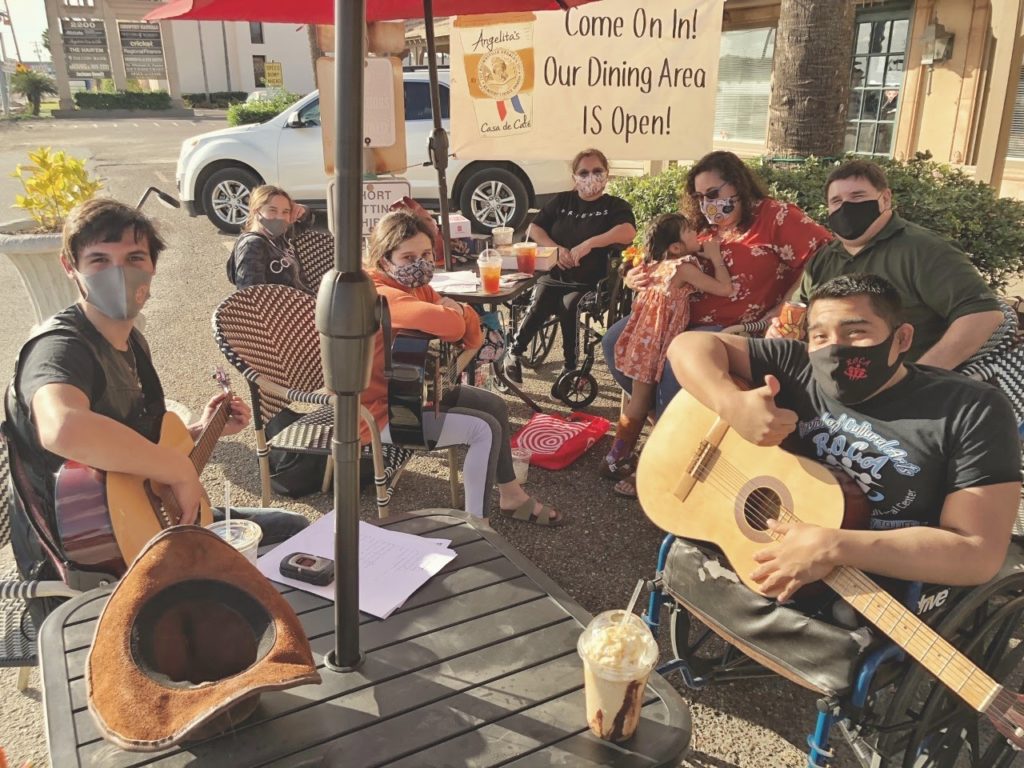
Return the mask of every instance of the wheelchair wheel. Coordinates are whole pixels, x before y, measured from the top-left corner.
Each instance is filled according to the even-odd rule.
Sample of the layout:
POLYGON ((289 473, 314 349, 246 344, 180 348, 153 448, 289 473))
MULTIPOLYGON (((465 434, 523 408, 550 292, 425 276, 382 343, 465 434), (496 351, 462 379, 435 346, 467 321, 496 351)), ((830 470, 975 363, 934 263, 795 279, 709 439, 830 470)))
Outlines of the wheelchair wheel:
MULTIPOLYGON (((890 756, 889 766, 905 768, 1009 768, 1018 754, 995 729, 984 715, 976 712, 920 665, 908 661, 908 671, 899 681, 884 715, 878 747, 881 754, 890 756)), ((990 676, 1009 690, 1020 692, 1024 683, 1024 574, 1018 572, 966 594, 938 624, 937 631, 990 676)))
POLYGON ((551 320, 543 326, 530 343, 525 353, 519 357, 523 364, 532 369, 536 369, 544 363, 553 347, 558 331, 558 320, 551 320))
POLYGON ((587 407, 596 399, 598 392, 598 385, 596 380, 590 373, 575 370, 564 373, 556 382, 554 391, 557 398, 568 406, 578 409, 587 407))

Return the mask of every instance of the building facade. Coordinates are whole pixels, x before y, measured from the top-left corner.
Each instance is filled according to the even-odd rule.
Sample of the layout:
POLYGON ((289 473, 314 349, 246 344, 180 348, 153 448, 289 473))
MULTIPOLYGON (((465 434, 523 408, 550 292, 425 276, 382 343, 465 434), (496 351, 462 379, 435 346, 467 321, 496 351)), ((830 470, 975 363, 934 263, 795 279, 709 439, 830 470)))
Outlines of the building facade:
POLYGON ((143 18, 159 4, 156 0, 45 0, 51 50, 61 109, 73 109, 72 92, 92 81, 110 79, 119 91, 136 84, 143 90, 167 90, 178 107, 183 94, 223 91, 252 91, 266 86, 266 64, 279 63, 283 89, 304 94, 315 88, 308 33, 305 25, 204 21, 165 21, 154 24, 143 23, 143 18))

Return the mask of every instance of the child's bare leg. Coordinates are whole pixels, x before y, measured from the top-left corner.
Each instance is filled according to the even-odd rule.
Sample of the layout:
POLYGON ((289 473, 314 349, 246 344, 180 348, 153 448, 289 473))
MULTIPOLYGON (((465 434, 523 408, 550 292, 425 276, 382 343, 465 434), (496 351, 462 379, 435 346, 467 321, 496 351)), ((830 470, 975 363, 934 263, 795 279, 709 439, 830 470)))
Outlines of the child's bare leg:
POLYGON ((627 458, 633 451, 641 433, 649 411, 653 404, 657 384, 634 381, 632 395, 620 417, 612 447, 606 458, 608 464, 613 465, 627 458))

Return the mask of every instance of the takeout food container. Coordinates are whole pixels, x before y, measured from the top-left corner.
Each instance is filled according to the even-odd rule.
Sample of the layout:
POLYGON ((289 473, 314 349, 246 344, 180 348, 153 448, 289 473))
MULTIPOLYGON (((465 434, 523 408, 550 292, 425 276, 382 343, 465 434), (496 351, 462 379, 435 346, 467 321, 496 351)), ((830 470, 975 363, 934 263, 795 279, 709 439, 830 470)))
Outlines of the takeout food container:
MULTIPOLYGON (((557 265, 557 248, 538 245, 535 270, 540 271, 548 271, 552 268, 557 265)), ((502 269, 516 271, 518 270, 517 258, 511 246, 502 246, 497 248, 502 257, 502 269)))

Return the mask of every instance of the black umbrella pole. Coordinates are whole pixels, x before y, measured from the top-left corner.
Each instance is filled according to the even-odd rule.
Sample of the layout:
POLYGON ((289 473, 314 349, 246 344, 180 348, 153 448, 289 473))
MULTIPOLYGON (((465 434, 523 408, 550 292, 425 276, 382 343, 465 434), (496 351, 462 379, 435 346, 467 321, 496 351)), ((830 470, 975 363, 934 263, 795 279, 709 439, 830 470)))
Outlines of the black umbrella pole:
POLYGON ((428 155, 437 172, 439 193, 439 202, 445 271, 452 271, 448 190, 446 172, 448 167, 449 143, 448 136, 442 125, 442 121, 438 77, 436 44, 433 13, 433 0, 424 0, 424 10, 425 32, 428 56, 428 68, 433 126, 428 147, 428 155))
POLYGON ((360 267, 361 239, 362 165, 363 45, 365 14, 363 0, 335 0, 336 157, 334 194, 329 203, 335 208, 335 267, 322 280, 317 298, 316 313, 326 389, 337 395, 333 437, 335 524, 335 645, 324 661, 333 672, 356 669, 362 659, 359 644, 359 477, 359 396, 369 383, 373 354, 373 342, 380 323, 375 287, 360 267))

